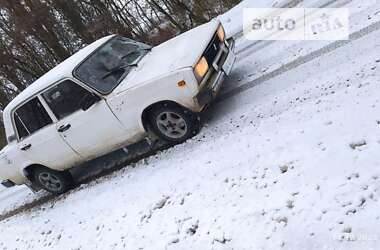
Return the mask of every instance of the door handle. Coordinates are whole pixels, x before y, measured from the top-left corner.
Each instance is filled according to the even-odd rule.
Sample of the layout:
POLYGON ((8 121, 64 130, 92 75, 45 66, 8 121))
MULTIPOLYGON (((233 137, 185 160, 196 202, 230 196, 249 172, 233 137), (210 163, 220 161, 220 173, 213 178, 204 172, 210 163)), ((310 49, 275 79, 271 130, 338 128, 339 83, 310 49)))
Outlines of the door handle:
POLYGON ((71 124, 65 124, 67 125, 63 125, 58 128, 58 132, 62 132, 61 133, 66 131, 71 128, 71 124))
POLYGON ((25 151, 31 148, 32 145, 30 144, 26 144, 28 145, 23 145, 20 149, 20 150, 25 151))

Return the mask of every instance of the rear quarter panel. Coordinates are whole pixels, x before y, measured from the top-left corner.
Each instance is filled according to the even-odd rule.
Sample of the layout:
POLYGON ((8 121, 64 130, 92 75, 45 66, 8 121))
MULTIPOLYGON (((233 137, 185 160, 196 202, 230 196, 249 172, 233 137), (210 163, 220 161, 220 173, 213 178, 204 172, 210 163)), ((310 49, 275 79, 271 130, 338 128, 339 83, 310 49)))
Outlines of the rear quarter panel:
POLYGON ((23 174, 23 169, 26 162, 26 159, 22 159, 24 158, 17 152, 18 150, 14 145, 10 146, 8 146, 1 151, 0 156, 0 180, 6 180, 8 179, 12 181, 16 184, 23 184, 25 180, 25 178, 23 174))

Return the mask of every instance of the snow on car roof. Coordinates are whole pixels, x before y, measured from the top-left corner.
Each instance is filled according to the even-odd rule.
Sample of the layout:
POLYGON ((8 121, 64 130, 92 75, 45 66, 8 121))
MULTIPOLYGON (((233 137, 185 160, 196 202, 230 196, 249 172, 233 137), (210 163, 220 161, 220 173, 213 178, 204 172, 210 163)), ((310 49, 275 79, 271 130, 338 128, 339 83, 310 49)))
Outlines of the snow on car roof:
MULTIPOLYGON (((6 119, 10 119, 10 113, 14 108, 27 99, 32 96, 38 93, 51 85, 56 82, 66 77, 72 77, 72 72, 75 67, 88 56, 100 46, 110 39, 116 35, 111 35, 102 38, 98 40, 83 48, 62 62, 46 73, 30 85, 13 99, 5 108, 3 113, 4 123, 5 127, 7 124, 6 119)), ((6 128, 6 131, 11 131, 6 128)))

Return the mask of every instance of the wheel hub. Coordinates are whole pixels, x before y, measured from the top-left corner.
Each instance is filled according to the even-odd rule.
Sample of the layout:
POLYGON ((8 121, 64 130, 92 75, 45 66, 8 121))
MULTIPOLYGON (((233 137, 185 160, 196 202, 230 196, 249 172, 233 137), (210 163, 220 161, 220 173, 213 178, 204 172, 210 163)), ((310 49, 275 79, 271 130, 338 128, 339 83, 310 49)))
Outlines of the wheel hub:
POLYGON ((179 114, 174 112, 163 112, 157 116, 157 126, 161 133, 168 137, 177 139, 182 137, 186 135, 187 131, 187 126, 186 122, 183 117, 179 114))
POLYGON ((49 190, 54 191, 58 191, 62 188, 62 184, 58 177, 50 173, 44 172, 39 175, 39 180, 41 184, 49 190))

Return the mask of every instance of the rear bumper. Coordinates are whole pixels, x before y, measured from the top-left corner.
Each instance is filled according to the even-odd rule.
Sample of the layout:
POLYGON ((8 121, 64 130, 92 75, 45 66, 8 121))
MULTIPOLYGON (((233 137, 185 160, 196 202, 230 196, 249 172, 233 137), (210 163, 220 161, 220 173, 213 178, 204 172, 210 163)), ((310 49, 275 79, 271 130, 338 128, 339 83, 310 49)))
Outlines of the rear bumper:
POLYGON ((235 51, 235 41, 232 39, 225 42, 214 62, 211 66, 209 71, 206 75, 201 84, 202 88, 196 96, 196 100, 203 109, 215 99, 221 87, 224 80, 230 73, 234 65, 236 60, 235 51))
POLYGON ((0 183, 5 187, 8 188, 15 186, 16 184, 10 180, 5 180, 0 183))

